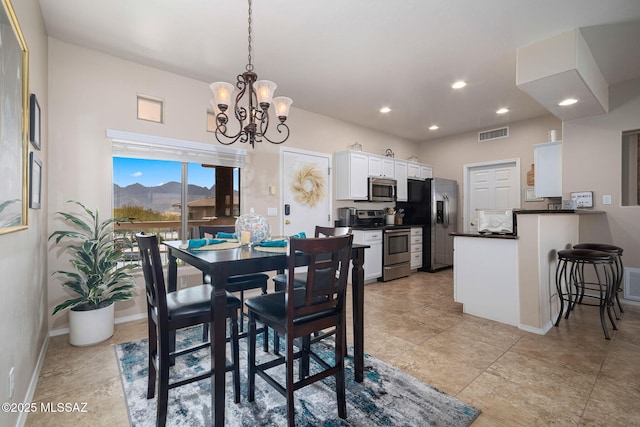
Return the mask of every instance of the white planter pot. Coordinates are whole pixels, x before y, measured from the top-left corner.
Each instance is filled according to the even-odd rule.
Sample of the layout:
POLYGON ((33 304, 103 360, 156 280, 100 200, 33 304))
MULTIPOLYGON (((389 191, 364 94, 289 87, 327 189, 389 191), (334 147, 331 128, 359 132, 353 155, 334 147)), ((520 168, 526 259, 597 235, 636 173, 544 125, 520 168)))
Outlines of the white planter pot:
POLYGON ((69 321, 70 325, 69 342, 75 346, 89 346, 106 340, 112 336, 114 332, 114 308, 115 304, 111 303, 109 306, 94 310, 86 311, 79 311, 69 310, 69 321))

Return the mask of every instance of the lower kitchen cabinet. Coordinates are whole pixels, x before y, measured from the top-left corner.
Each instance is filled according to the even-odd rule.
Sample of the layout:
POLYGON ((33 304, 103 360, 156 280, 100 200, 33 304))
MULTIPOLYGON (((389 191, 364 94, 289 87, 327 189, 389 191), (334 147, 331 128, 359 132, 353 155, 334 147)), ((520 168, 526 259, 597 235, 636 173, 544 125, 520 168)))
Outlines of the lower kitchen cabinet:
POLYGON ((354 238, 353 243, 369 245, 370 247, 365 250, 365 261, 363 266, 365 283, 375 281, 382 276, 382 258, 383 254, 382 245, 383 239, 382 234, 383 234, 382 230, 354 230, 352 231, 354 238))
POLYGON ((412 271, 416 270, 422 267, 422 263, 423 257, 422 258, 423 244, 423 231, 422 227, 411 227, 410 244, 411 259, 410 263, 410 267, 412 271))

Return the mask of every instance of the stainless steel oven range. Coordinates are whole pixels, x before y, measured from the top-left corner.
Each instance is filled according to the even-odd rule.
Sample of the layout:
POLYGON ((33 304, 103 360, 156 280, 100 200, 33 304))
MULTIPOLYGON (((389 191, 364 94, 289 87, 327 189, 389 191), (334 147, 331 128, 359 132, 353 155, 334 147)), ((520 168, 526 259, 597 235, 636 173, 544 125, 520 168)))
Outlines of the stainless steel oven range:
POLYGON ((383 271, 382 280, 386 281, 408 276, 410 275, 410 227, 385 227, 383 230, 383 271))

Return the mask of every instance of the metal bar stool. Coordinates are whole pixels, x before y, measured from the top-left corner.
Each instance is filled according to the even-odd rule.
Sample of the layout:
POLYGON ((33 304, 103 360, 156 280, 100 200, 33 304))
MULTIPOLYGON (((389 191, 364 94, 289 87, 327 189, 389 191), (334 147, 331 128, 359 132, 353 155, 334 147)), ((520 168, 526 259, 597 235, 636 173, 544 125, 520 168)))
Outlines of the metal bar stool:
POLYGON ((615 284, 614 277, 613 256, 606 252, 584 249, 570 249, 558 251, 558 264, 556 270, 556 284, 560 305, 560 310, 554 326, 558 326, 564 311, 566 320, 570 314, 576 304, 599 306, 601 324, 606 339, 610 339, 610 337, 605 318, 605 309, 614 330, 618 330, 612 312, 615 284), (592 266, 595 280, 591 282, 585 282, 585 265, 592 266), (583 302, 584 298, 596 299, 598 303, 589 303, 583 302), (585 290, 594 291, 596 293, 585 293, 585 290), (567 308, 565 313, 564 306, 566 300, 567 308))
POLYGON ((617 320, 621 319, 619 313, 625 313, 619 299, 619 294, 622 290, 622 283, 624 271, 622 260, 623 249, 617 246, 608 244, 592 243, 581 243, 573 246, 573 249, 588 249, 606 252, 613 256, 614 262, 613 267, 615 287, 613 294, 616 300, 618 311, 614 305, 614 310, 617 320))

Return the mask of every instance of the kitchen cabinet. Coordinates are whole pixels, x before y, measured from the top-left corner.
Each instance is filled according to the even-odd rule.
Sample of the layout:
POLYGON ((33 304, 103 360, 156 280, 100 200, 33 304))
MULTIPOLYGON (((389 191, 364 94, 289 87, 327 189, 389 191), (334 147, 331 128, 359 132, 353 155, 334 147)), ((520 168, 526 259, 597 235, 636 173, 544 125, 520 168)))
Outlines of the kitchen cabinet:
POLYGON ((422 258, 423 244, 423 227, 411 227, 410 242, 410 250, 411 256, 410 267, 412 271, 414 271, 422 267, 422 263, 423 257, 422 258))
POLYGON ((382 276, 382 254, 383 256, 382 245, 383 241, 382 230, 354 230, 352 231, 354 238, 353 243, 369 245, 370 247, 365 249, 365 261, 363 265, 365 283, 375 281, 382 276))
POLYGON ((534 145, 534 161, 535 167, 534 184, 536 197, 562 197, 562 144, 560 141, 546 143, 534 145))
POLYGON ((432 167, 423 165, 421 165, 420 168, 420 178, 424 180, 428 179, 429 178, 433 178, 433 174, 432 167))
POLYGON ((396 160, 394 165, 395 171, 395 178, 397 181, 397 202, 404 202, 408 201, 408 185, 407 181, 408 175, 407 169, 408 165, 406 161, 396 160))
POLYGON ((368 195, 369 157, 366 153, 351 151, 334 153, 334 170, 336 194, 336 200, 367 200, 368 195))
POLYGON ((393 158, 379 156, 370 154, 368 164, 368 175, 380 177, 395 178, 395 163, 393 158))
POLYGON ((409 179, 421 180, 425 180, 433 177, 432 167, 427 165, 412 162, 408 162, 407 175, 409 179))

